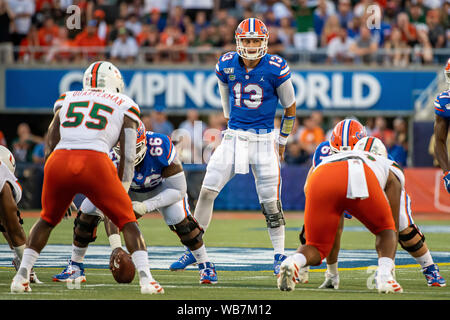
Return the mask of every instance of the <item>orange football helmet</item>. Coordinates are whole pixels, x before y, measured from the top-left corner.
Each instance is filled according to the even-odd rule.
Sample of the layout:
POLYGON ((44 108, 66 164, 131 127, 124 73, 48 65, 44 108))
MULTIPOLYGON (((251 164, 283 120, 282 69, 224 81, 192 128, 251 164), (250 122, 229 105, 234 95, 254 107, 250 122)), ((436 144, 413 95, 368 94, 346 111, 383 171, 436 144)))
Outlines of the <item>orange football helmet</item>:
POLYGON ((356 143, 362 138, 367 136, 365 128, 361 123, 356 120, 352 119, 346 119, 339 122, 334 128, 329 141, 331 150, 334 154, 343 151, 348 151, 352 150, 356 143))
POLYGON ((262 58, 268 51, 268 45, 269 33, 267 28, 264 23, 260 20, 256 18, 249 18, 242 21, 238 26, 235 32, 236 46, 236 51, 242 58, 250 60, 254 60, 262 58), (261 46, 253 48, 245 47, 242 40, 248 38, 254 38, 261 39, 261 46), (250 53, 249 49, 253 50, 257 49, 255 53, 250 53))
POLYGON ((446 80, 447 83, 450 84, 450 57, 447 62, 446 66, 444 70, 444 73, 446 80))
MULTIPOLYGON (((146 152, 147 148, 146 131, 144 123, 141 120, 137 129, 136 150, 136 154, 135 161, 134 165, 136 166, 144 159, 146 152)), ((117 146, 113 147, 113 151, 118 159, 120 159, 120 146, 118 142, 117 146)))

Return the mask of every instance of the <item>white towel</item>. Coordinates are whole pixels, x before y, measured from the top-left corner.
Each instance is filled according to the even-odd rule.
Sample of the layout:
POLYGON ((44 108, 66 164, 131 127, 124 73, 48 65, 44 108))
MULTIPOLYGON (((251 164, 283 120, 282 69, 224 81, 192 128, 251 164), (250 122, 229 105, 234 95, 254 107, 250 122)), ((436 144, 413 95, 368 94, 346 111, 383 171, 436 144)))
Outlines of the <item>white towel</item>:
POLYGON ((347 198, 352 199, 358 199, 356 198, 364 199, 369 197, 368 189, 364 170, 363 161, 358 159, 352 159, 347 161, 348 163, 348 181, 347 194, 347 198))
POLYGON ((234 152, 235 158, 235 174, 245 174, 249 173, 249 137, 238 134, 235 137, 235 148, 234 152))

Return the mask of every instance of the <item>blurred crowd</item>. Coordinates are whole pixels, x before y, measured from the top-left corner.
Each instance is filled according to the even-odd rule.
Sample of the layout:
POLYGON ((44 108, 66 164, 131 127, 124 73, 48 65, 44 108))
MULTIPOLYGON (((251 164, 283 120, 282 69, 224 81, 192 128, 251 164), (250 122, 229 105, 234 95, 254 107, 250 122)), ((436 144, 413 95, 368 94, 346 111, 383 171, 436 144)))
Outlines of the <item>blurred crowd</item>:
POLYGON ((431 64, 442 63, 448 58, 448 50, 439 55, 439 49, 450 49, 450 31, 449 26, 450 0, 332 0, 169 0, 0 0, 0 61, 38 61, 48 63, 58 63, 87 62, 100 59, 108 59, 117 63, 131 64, 136 62, 165 63, 214 62, 221 53, 235 49, 234 31, 241 20, 250 17, 260 18, 270 28, 269 53, 283 55, 288 61, 297 62, 306 53, 310 53, 308 62, 337 64, 354 63, 405 66, 411 63, 431 64))
MULTIPOLYGON (((170 136, 177 147, 177 153, 181 161, 185 164, 204 164, 208 162, 209 158, 221 141, 223 131, 227 126, 226 120, 221 112, 213 113, 206 116, 200 116, 197 110, 191 108, 187 113, 186 117, 174 124, 164 111, 156 110, 143 114, 141 118, 147 130, 158 132, 170 136)), ((313 112, 309 116, 297 117, 294 128, 286 146, 285 163, 295 165, 310 164, 316 147, 323 141, 328 140, 335 125, 344 118, 336 117, 324 118, 322 112, 313 112)), ((379 116, 358 121, 365 125, 368 135, 380 138, 385 144, 390 155, 402 166, 407 166, 408 146, 408 124, 405 118, 387 118, 379 116)), ((44 138, 31 133, 30 126, 26 123, 20 123, 17 128, 16 136, 8 141, 0 130, 0 144, 6 146, 12 151, 17 163, 27 163, 44 164, 44 138)), ((279 130, 281 119, 275 118, 275 129, 279 130)))

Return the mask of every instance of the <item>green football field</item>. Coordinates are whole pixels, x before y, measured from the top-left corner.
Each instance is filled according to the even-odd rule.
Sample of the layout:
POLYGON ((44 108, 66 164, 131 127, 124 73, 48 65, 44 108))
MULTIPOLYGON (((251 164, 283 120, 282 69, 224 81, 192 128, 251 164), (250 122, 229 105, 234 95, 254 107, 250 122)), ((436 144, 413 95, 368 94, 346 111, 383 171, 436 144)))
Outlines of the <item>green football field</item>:
MULTIPOLYGON (((403 286, 404 293, 395 295, 378 294, 375 290, 367 289, 374 272, 368 267, 377 263, 374 247, 374 238, 356 219, 346 220, 339 265, 341 283, 339 290, 325 289, 317 289, 324 279, 325 263, 310 270, 309 284, 298 284, 294 292, 280 292, 276 286, 276 279, 271 270, 273 255, 264 219, 261 213, 240 214, 236 213, 216 213, 204 238, 211 260, 216 263, 219 279, 217 285, 200 285, 197 267, 189 267, 186 271, 174 272, 168 271, 168 266, 179 257, 183 250, 176 235, 168 229, 161 217, 157 216, 140 220, 139 224, 146 240, 153 275, 165 289, 165 295, 148 296, 140 294, 137 275, 131 284, 116 284, 107 266, 107 261, 110 252, 103 225, 99 225, 97 241, 89 249, 85 260, 87 281, 79 286, 52 282, 51 276, 61 271, 70 255, 70 246, 72 239, 73 219, 64 220, 54 230, 36 265, 35 270, 43 284, 33 284, 31 293, 11 294, 9 287, 15 272, 10 263, 12 256, 3 237, 0 243, 1 252, 0 271, 0 299, 5 300, 60 300, 82 299, 103 300, 294 300, 445 300, 450 300, 450 287, 428 287, 419 266, 399 247, 396 272, 397 281, 403 286)), ((445 279, 450 279, 450 220, 415 220, 421 226, 426 237, 426 241, 445 279)), ((298 234, 303 222, 302 214, 286 213, 286 248, 288 253, 292 253, 298 246, 298 234)), ((30 217, 25 219, 24 227, 27 234, 36 218, 30 217)))

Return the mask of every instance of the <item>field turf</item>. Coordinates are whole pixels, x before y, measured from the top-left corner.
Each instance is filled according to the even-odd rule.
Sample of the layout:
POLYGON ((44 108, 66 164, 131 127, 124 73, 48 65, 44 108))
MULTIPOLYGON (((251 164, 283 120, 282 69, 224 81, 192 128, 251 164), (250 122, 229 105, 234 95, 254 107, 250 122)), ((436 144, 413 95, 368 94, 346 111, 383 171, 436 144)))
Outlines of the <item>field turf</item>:
MULTIPOLYGON (((106 264, 92 268, 86 267, 87 281, 78 288, 70 288, 64 283, 51 282, 52 275, 60 272, 66 261, 61 261, 58 265, 45 267, 39 266, 39 260, 35 269, 43 284, 32 284, 33 292, 28 294, 11 294, 9 290, 10 282, 15 273, 13 268, 4 263, 0 270, 0 300, 7 300, 160 300, 175 300, 179 301, 200 300, 342 300, 450 300, 450 286, 442 288, 427 287, 424 277, 419 267, 412 258, 397 266, 396 271, 397 280, 403 287, 405 293, 396 295, 383 295, 368 289, 366 283, 371 274, 367 269, 367 265, 353 258, 354 261, 340 263, 340 290, 329 290, 317 289, 324 279, 325 263, 311 270, 309 284, 298 285, 294 292, 280 292, 276 286, 276 278, 269 268, 227 268, 216 262, 219 279, 217 285, 200 285, 198 271, 194 268, 179 272, 170 272, 167 267, 152 268, 153 275, 165 289, 165 295, 144 296, 140 294, 137 276, 131 284, 116 284, 106 264)), ((219 253, 221 248, 235 252, 231 258, 239 262, 239 250, 255 248, 267 248, 267 266, 272 265, 271 245, 262 215, 256 212, 243 214, 215 213, 210 226, 204 237, 207 247, 213 248, 219 253)), ((151 247, 180 247, 180 254, 182 250, 176 235, 168 229, 161 217, 155 216, 138 221, 149 248, 150 262, 152 255, 151 247)), ((364 255, 370 250, 374 250, 374 236, 367 231, 361 231, 362 224, 353 219, 345 222, 346 229, 342 239, 342 252, 351 251, 364 255)), ((417 219, 416 223, 424 227, 439 227, 436 231, 425 233, 428 245, 432 252, 448 252, 450 240, 450 220, 421 220, 417 219)), ((298 245, 298 234, 303 221, 302 215, 297 213, 286 213, 286 247, 290 254, 298 245)), ((72 241, 73 218, 68 218, 55 228, 49 240, 49 245, 62 244, 70 245, 72 241)), ((98 229, 98 239, 92 246, 104 247, 109 257, 108 243, 102 223, 98 229)), ((450 281, 450 259, 443 257, 438 263, 443 277, 450 281)), ((25 219, 24 227, 27 233, 36 219, 35 214, 25 219)), ((2 237, 0 246, 6 252, 6 242, 2 237)), ((169 261, 175 261, 180 255, 169 257, 169 261)), ((67 259, 70 258, 70 246, 67 246, 67 259)), ((399 253, 405 253, 399 246, 399 253)), ((213 261, 215 254, 209 254, 213 261)))

